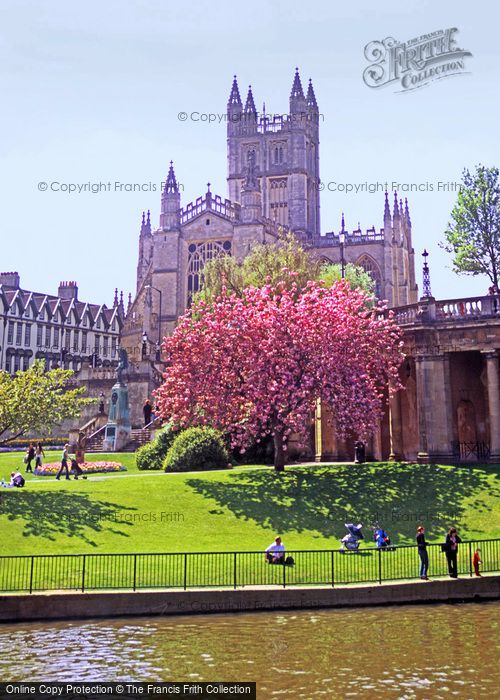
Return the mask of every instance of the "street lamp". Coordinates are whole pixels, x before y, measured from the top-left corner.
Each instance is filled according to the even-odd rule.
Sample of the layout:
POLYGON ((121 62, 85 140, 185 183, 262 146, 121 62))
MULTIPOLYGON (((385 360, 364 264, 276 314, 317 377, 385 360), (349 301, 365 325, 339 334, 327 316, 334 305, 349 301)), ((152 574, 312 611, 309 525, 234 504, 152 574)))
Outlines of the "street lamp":
POLYGON ((341 276, 343 280, 345 277, 345 261, 344 254, 345 236, 345 232, 341 231, 339 234, 340 251, 341 259, 341 276))
POLYGON ((161 290, 153 286, 148 284, 149 285, 145 285, 144 289, 148 289, 156 291, 159 295, 159 301, 158 324, 158 338, 156 354, 156 361, 161 361, 161 322, 162 300, 162 294, 161 290))

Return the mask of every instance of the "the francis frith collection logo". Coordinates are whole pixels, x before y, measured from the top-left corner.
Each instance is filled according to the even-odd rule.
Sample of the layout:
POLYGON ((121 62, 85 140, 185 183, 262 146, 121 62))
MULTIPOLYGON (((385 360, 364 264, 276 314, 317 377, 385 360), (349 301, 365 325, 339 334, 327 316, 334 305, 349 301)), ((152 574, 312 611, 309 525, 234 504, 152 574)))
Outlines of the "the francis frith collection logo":
POLYGON ((465 58, 473 56, 470 52, 459 48, 456 44, 457 28, 451 28, 426 34, 404 42, 388 37, 381 41, 372 41, 365 46, 364 54, 370 65, 363 71, 363 80, 369 88, 378 88, 393 84, 401 92, 407 92, 427 85, 432 81, 450 77, 465 73, 465 58))

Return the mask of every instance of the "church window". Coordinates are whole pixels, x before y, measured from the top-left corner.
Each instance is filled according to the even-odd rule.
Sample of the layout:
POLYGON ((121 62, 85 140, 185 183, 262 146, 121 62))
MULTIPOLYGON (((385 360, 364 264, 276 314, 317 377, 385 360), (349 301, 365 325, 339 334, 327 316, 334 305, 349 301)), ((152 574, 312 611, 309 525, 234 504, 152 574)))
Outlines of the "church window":
POLYGON ((279 149, 279 162, 280 164, 283 163, 283 149, 281 146, 279 149))
POLYGON ((14 322, 10 321, 9 320, 8 329, 8 336, 7 341, 9 345, 13 344, 14 334, 14 322))
POLYGON ((210 225, 210 220, 208 217, 206 220, 206 224, 207 226, 210 225))
POLYGON ((276 147, 274 150, 274 163, 276 163, 276 165, 279 161, 279 149, 276 147))
POLYGON ((270 180, 269 187, 269 218, 281 225, 288 225, 288 213, 287 178, 275 178, 270 180))
POLYGON ((190 244, 188 248, 187 290, 188 306, 192 303, 193 296, 201 289, 203 281, 203 268, 206 263, 211 260, 222 255, 231 255, 231 241, 210 241, 205 243, 190 244))
POLYGON ((375 284, 375 294, 377 298, 381 298, 382 292, 382 279, 379 266, 377 264, 371 257, 367 255, 363 255, 357 260, 356 264, 364 269, 371 277, 375 284))
POLYGON ((16 334, 16 345, 20 346, 22 343, 22 323, 17 323, 16 334))

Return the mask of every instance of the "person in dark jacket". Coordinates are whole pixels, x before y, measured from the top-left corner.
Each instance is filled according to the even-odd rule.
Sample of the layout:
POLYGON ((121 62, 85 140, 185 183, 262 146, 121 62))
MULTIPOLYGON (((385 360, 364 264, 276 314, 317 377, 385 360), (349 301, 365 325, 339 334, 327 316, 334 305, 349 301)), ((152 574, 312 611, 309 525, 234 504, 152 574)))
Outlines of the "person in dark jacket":
POLYGON ((145 427, 149 425, 152 419, 152 416, 153 408, 149 399, 146 399, 143 406, 144 423, 145 427))
POLYGON ((427 544, 425 538, 425 530, 423 526, 420 526, 417 528, 416 539, 418 549, 418 553, 420 558, 421 563, 420 568, 420 578, 423 580, 429 580, 428 573, 429 560, 427 548, 427 544))
POLYGON ((26 464, 26 472, 33 472, 33 470, 31 464, 33 460, 35 457, 36 452, 34 444, 30 444, 26 450, 26 454, 24 460, 26 464))
POLYGON ((458 546, 462 541, 460 537, 458 536, 456 528, 452 527, 447 534, 444 547, 448 565, 449 575, 452 578, 458 578, 457 562, 458 546))

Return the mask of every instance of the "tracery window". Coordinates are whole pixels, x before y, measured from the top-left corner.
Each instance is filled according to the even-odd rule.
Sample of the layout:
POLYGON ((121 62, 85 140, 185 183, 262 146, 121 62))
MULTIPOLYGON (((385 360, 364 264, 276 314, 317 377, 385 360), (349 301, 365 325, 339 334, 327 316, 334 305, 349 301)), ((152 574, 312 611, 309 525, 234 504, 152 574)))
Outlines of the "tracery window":
POLYGON ((190 306, 194 295, 201 289, 203 281, 203 269, 206 263, 211 260, 222 255, 231 255, 231 241, 211 241, 203 243, 191 243, 188 248, 187 288, 188 306, 190 306))
POLYGON ((278 223, 282 225, 288 225, 288 209, 287 178, 272 178, 269 182, 269 204, 270 218, 278 223))
POLYGON ((375 284, 375 294, 377 298, 381 298, 382 292, 382 278, 379 266, 378 265, 373 258, 366 254, 362 255, 355 264, 361 267, 370 275, 373 280, 375 284))

